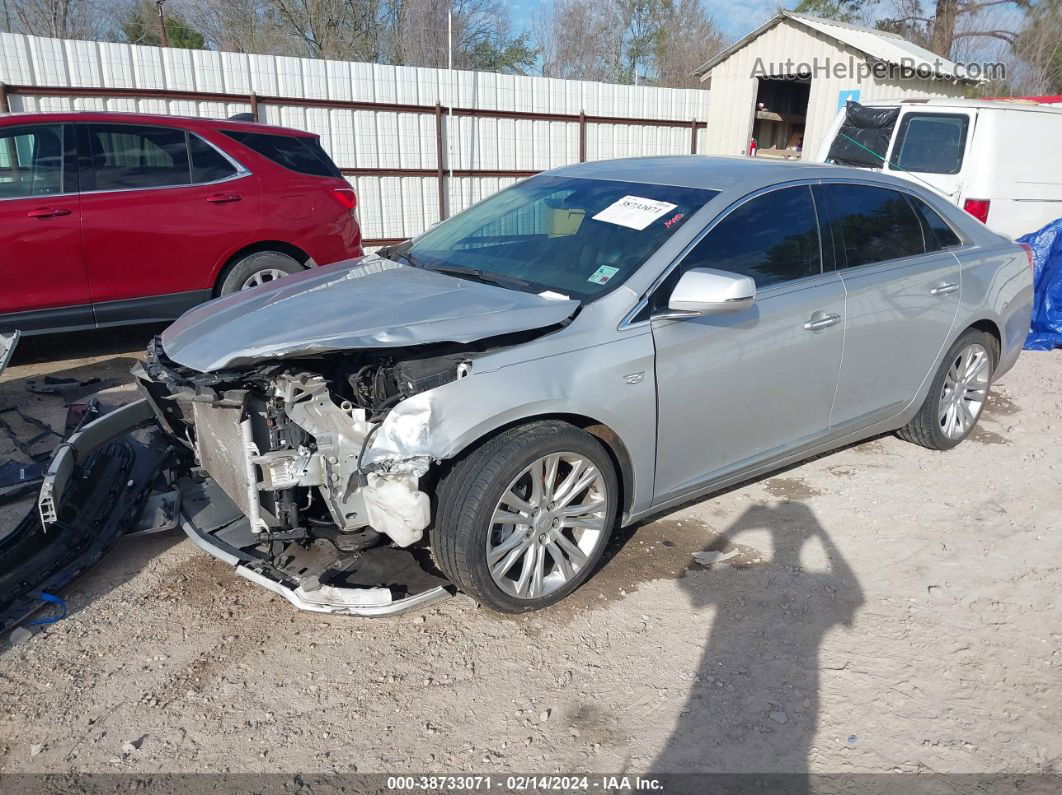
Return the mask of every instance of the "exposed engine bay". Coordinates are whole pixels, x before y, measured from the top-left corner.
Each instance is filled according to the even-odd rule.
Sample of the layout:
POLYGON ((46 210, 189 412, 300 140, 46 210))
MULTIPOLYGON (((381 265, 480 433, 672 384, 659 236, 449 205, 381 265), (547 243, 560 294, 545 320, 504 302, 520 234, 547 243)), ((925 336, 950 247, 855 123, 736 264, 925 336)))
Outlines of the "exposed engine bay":
POLYGON ((401 351, 364 352, 205 374, 191 371, 167 360, 157 340, 149 348, 147 360, 134 371, 165 430, 186 445, 199 467, 211 476, 248 518, 251 532, 265 541, 325 536, 348 549, 368 543, 363 536, 383 533, 402 548, 419 541, 430 520, 429 498, 417 486, 432 462, 423 456, 364 465, 362 460, 373 435, 391 408, 408 397, 468 375, 472 365, 468 353, 423 353, 405 357, 401 351))

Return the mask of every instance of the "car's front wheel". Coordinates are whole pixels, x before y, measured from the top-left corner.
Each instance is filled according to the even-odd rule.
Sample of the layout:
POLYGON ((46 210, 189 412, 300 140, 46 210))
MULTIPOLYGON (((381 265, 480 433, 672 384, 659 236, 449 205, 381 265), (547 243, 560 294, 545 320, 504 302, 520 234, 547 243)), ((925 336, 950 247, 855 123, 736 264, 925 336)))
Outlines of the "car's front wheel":
POLYGON ((247 255, 234 262, 227 270, 221 281, 218 291, 218 295, 224 296, 246 289, 268 283, 285 276, 303 271, 305 267, 291 256, 277 251, 259 251, 247 255))
POLYGON ((915 417, 896 433, 903 439, 936 450, 947 450, 957 445, 971 433, 985 404, 998 357, 998 346, 994 338, 982 331, 972 328, 963 332, 948 350, 935 376, 926 399, 915 417))
POLYGON ((619 493, 617 475, 608 452, 595 437, 567 423, 545 420, 507 430, 457 461, 439 482, 436 518, 431 537, 433 553, 442 571, 459 587, 485 605, 503 612, 516 613, 542 608, 570 594, 591 575, 604 550, 617 514, 619 493))

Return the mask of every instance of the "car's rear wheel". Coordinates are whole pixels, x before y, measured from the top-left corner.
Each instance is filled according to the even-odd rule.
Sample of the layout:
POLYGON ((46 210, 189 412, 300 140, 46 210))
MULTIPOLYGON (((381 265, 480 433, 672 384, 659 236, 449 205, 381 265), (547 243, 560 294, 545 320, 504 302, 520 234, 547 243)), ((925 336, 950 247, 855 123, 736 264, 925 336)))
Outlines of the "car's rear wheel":
POLYGON ((218 295, 228 295, 239 291, 271 282, 288 275, 301 272, 305 267, 289 255, 276 251, 259 251, 244 256, 230 265, 222 279, 218 291, 218 295))
POLYGON ((946 354, 935 376, 925 401, 913 419, 896 433, 901 438, 931 449, 946 450, 955 446, 971 434, 985 404, 998 357, 998 346, 994 338, 982 331, 971 328, 962 333, 946 354))
POLYGON ((536 422, 506 431, 457 461, 439 482, 436 517, 431 543, 438 565, 457 586, 487 606, 503 612, 516 613, 542 608, 570 594, 590 576, 602 555, 617 514, 619 491, 617 476, 608 452, 595 437, 565 422, 536 422))

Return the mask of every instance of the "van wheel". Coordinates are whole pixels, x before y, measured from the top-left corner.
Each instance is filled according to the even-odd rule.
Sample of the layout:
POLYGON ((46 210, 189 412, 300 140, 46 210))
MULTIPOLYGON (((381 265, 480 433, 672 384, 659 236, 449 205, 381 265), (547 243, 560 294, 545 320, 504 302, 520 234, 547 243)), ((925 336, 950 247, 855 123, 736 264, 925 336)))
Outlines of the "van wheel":
POLYGON ((928 395, 915 417, 905 426, 897 431, 897 435, 904 440, 935 450, 947 450, 957 445, 972 432, 987 399, 992 377, 998 358, 998 346, 994 338, 979 330, 971 328, 963 332, 948 350, 932 382, 928 395))
POLYGON ((543 608, 567 596, 588 579, 602 556, 616 518, 619 491, 617 475, 607 451, 595 437, 565 422, 547 421, 516 427, 501 434, 456 462, 440 481, 435 523, 430 535, 433 554, 443 572, 460 588, 485 605, 502 612, 517 613, 543 608))
POLYGON ((221 280, 218 295, 223 296, 271 282, 284 276, 304 271, 303 265, 289 255, 276 251, 259 251, 244 256, 230 265, 221 280))

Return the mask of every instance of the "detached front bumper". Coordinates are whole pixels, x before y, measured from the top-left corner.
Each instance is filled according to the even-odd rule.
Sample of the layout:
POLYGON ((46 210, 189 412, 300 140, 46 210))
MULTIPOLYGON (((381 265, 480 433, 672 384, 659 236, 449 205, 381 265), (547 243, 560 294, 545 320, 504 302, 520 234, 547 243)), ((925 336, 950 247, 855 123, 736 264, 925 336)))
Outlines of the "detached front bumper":
MULTIPOLYGON (((154 525, 160 512, 164 520, 180 526, 201 549, 235 568, 237 574, 282 596, 299 609, 317 612, 372 617, 395 615, 431 605, 452 596, 451 588, 435 576, 421 570, 411 552, 383 547, 361 551, 337 565, 335 548, 320 539, 304 545, 289 544, 283 553, 263 554, 247 518, 211 478, 193 478, 189 464, 174 456, 164 471, 154 473, 153 492, 139 495, 131 528, 140 530, 165 529, 154 525), (340 586, 326 582, 339 574, 354 585, 340 586), (170 517, 159 506, 171 506, 176 516, 170 517)), ((37 506, 46 532, 49 527, 76 523, 83 512, 81 502, 85 489, 76 489, 76 484, 91 486, 83 466, 110 445, 140 438, 137 443, 123 445, 136 456, 147 455, 165 436, 148 401, 143 398, 119 408, 84 426, 59 447, 45 476, 37 506)))

